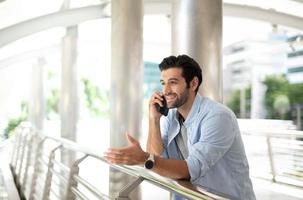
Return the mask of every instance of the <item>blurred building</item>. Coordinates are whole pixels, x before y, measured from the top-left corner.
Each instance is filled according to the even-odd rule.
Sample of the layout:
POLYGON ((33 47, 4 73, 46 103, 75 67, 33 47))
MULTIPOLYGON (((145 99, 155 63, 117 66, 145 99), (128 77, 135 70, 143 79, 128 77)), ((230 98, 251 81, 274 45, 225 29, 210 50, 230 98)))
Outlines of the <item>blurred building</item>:
MULTIPOLYGON (((241 91, 250 86, 252 95, 250 116, 252 118, 265 118, 266 112, 264 101, 265 88, 262 82, 263 82, 266 76, 272 74, 280 74, 285 73, 286 69, 287 52, 286 35, 273 33, 267 39, 261 40, 257 40, 249 39, 234 43, 223 49, 223 83, 224 103, 227 103, 230 99, 233 91, 237 90, 241 91)), ((242 102, 246 97, 241 96, 242 102)))
POLYGON ((160 83, 160 69, 159 71, 158 63, 148 62, 144 62, 144 87, 144 98, 149 100, 153 92, 157 90, 160 91, 162 90, 162 87, 160 83))
POLYGON ((289 49, 287 53, 287 71, 286 76, 290 83, 295 83, 293 84, 299 83, 303 83, 303 34, 299 34, 288 38, 287 42, 289 45, 289 49))

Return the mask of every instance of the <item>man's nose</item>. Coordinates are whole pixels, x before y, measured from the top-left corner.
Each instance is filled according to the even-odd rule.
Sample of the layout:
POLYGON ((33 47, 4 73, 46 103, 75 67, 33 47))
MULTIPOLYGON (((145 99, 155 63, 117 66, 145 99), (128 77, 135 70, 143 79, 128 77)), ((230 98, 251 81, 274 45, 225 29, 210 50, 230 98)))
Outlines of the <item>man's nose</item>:
POLYGON ((166 95, 170 93, 171 92, 171 88, 167 85, 164 85, 163 87, 163 91, 162 91, 164 95, 166 95))

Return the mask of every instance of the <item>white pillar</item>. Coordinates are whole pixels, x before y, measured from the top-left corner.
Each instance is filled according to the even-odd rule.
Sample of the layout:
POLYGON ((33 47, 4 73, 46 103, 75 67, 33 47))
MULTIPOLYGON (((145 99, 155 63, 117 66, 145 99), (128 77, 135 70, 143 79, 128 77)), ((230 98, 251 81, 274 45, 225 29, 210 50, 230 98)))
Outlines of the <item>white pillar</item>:
POLYGON ((254 66, 252 70, 252 76, 251 93, 252 91, 251 100, 251 116, 249 116, 253 119, 264 119, 266 116, 266 111, 265 102, 264 96, 265 98, 266 89, 263 83, 264 77, 263 79, 264 73, 260 68, 262 68, 259 66, 254 66))
MULTIPOLYGON (((66 34, 62 41, 62 60, 61 83, 61 93, 60 98, 61 108, 60 112, 61 118, 61 137, 74 141, 76 141, 77 128, 78 116, 78 104, 79 100, 78 95, 78 86, 77 67, 76 63, 77 59, 77 48, 78 30, 77 26, 75 26, 66 28, 66 34)), ((64 163, 69 164, 73 160, 73 156, 65 154, 61 156, 64 163)))
MULTIPOLYGON (((110 140, 111 147, 121 147, 127 145, 127 141, 125 135, 125 131, 128 131, 138 139, 141 132, 142 110, 142 106, 143 94, 142 90, 143 80, 143 0, 112 0, 112 27, 111 66, 111 95, 110 99, 111 105, 111 117, 110 140)), ((111 171, 110 180, 110 193, 115 193, 123 187, 129 180, 126 176, 115 171, 111 171)))
POLYGON ((173 0, 172 19, 172 50, 174 55, 187 54, 192 57, 201 65, 203 74, 203 81, 201 89, 202 94, 218 101, 222 101, 222 69, 221 65, 222 55, 221 51, 222 47, 222 0, 173 0))
POLYGON ((246 87, 242 87, 241 89, 240 87, 240 118, 246 118, 246 87))
POLYGON ((30 105, 29 104, 30 109, 29 111, 30 121, 33 125, 35 127, 39 130, 43 131, 43 124, 45 116, 45 111, 44 90, 44 70, 46 63, 45 59, 40 57, 39 59, 38 57, 37 63, 33 65, 32 70, 32 87, 30 105))
POLYGON ((124 133, 128 131, 136 136, 139 136, 141 129, 142 102, 143 96, 142 88, 143 80, 143 20, 143 5, 141 0, 112 0, 112 53, 111 84, 111 139, 110 143, 112 147, 117 146, 123 146, 127 144, 124 133))

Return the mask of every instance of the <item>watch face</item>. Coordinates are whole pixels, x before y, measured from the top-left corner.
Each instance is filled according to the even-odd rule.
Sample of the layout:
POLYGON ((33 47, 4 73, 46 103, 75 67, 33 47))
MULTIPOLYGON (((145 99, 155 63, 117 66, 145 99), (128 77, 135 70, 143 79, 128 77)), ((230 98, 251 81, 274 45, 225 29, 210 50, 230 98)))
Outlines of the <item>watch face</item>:
POLYGON ((154 165, 154 162, 151 160, 147 160, 145 163, 145 168, 148 169, 152 169, 154 165))

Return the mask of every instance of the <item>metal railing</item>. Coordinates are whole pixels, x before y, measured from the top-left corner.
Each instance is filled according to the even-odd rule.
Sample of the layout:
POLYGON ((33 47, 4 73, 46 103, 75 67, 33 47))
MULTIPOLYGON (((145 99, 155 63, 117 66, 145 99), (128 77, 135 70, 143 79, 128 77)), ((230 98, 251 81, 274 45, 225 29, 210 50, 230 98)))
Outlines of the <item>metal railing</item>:
POLYGON ((262 130, 259 128, 258 130, 246 129, 242 129, 241 131, 245 147, 249 162, 251 175, 256 177, 268 179, 272 180, 273 182, 277 182, 289 184, 301 187, 303 187, 303 131, 274 129, 262 130))
POLYGON ((27 199, 32 200, 37 199, 41 200, 52 199, 79 199, 83 200, 92 199, 130 199, 129 194, 144 181, 148 182, 167 191, 184 197, 188 199, 228 199, 218 195, 208 192, 205 188, 201 188, 193 185, 186 181, 178 181, 161 177, 139 166, 132 167, 128 166, 114 165, 109 164, 103 157, 88 149, 68 140, 44 135, 31 127, 22 125, 16 131, 11 163, 10 165, 12 170, 17 188, 22 199, 27 199), (82 169, 82 163, 89 158, 93 158, 111 168, 119 171, 133 177, 133 181, 122 187, 118 193, 114 195, 107 194, 101 190, 100 185, 93 184, 79 173, 82 169), (75 159, 69 167, 60 161, 60 152, 64 149, 76 153, 75 159))

